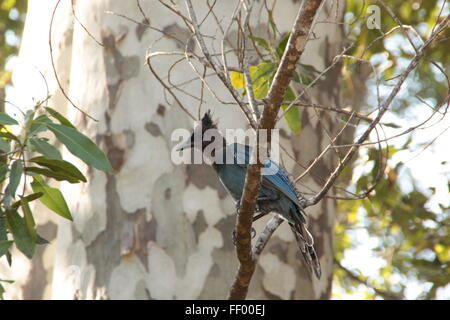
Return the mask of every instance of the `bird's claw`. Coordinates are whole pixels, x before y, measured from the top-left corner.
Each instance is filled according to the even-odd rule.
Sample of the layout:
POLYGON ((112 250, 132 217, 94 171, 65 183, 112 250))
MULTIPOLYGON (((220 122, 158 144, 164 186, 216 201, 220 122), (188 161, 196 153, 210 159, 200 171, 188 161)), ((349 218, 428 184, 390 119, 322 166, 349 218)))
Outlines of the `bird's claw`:
MULTIPOLYGON (((237 240, 236 230, 233 230, 232 233, 232 241, 234 246, 236 246, 237 240)), ((251 239, 254 239, 256 235, 256 231, 252 226, 251 231, 251 239)))
POLYGON ((237 241, 236 230, 233 230, 232 233, 232 241, 234 246, 236 246, 237 241))
POLYGON ((240 206, 240 200, 237 200, 235 206, 237 214, 238 212, 239 214, 240 206))

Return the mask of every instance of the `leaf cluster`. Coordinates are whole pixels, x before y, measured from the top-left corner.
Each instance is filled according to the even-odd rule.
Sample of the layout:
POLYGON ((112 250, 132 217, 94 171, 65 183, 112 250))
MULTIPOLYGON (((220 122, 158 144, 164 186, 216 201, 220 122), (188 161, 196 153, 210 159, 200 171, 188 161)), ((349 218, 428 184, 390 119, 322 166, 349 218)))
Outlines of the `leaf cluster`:
MULTIPOLYGON (((93 141, 76 129, 72 123, 57 111, 49 107, 44 107, 44 102, 39 102, 34 109, 26 112, 23 125, 6 113, 0 113, 0 184, 3 191, 0 198, 0 257, 5 256, 10 266, 12 262, 11 249, 13 245, 27 257, 32 258, 36 249, 36 245, 49 243, 37 233, 34 215, 29 204, 33 201, 39 201, 53 212, 68 220, 73 220, 71 212, 63 194, 58 188, 51 187, 48 183, 53 180, 64 181, 73 184, 88 181, 83 173, 73 164, 63 159, 59 149, 45 137, 50 133, 73 154, 89 166, 110 173, 114 172, 106 156, 93 141), (14 134, 12 128, 19 126, 21 134, 14 134)), ((0 294, 4 291, 0 283, 0 294)))

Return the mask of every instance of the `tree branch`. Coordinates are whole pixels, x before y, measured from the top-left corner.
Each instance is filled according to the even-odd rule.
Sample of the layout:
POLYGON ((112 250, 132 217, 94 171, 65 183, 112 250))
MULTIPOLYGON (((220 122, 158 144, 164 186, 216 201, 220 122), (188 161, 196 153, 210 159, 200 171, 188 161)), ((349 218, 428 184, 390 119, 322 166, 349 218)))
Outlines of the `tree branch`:
MULTIPOLYGON (((147 63, 150 70, 167 91, 180 105, 183 110, 187 111, 171 88, 200 101, 199 111, 203 100, 203 90, 205 86, 219 103, 239 105, 253 129, 266 129, 268 133, 269 151, 271 138, 270 134, 276 123, 291 107, 298 106, 330 111, 347 116, 346 124, 333 139, 328 133, 331 143, 313 162, 306 170, 305 174, 330 150, 344 147, 350 149, 327 179, 321 180, 323 187, 319 192, 313 191, 311 199, 304 199, 304 206, 314 205, 327 196, 327 192, 334 186, 337 178, 361 146, 371 144, 378 144, 381 150, 381 142, 389 140, 377 138, 377 142, 366 142, 372 130, 377 130, 376 126, 382 124, 381 120, 398 93, 407 77, 417 66, 422 58, 427 47, 449 23, 449 17, 434 28, 428 40, 414 48, 416 53, 403 73, 390 80, 397 79, 396 84, 385 101, 381 101, 377 75, 377 96, 378 100, 376 117, 345 110, 337 107, 301 102, 300 97, 343 58, 349 58, 362 62, 368 62, 364 59, 344 55, 352 46, 346 48, 333 59, 332 63, 313 80, 293 101, 287 102, 283 100, 292 78, 292 74, 310 36, 310 32, 322 4, 324 0, 304 0, 298 12, 284 53, 273 80, 266 98, 262 100, 256 100, 249 72, 249 60, 246 54, 246 46, 241 43, 251 32, 249 22, 252 2, 242 0, 238 2, 229 23, 228 27, 224 30, 214 12, 209 4, 209 11, 202 21, 198 20, 191 0, 185 0, 189 16, 185 16, 174 4, 168 4, 160 0, 163 5, 182 18, 192 33, 191 37, 196 40, 200 53, 195 55, 195 50, 182 52, 156 52, 147 56, 147 63), (171 81, 170 72, 181 59, 174 63, 168 73, 168 85, 163 82, 163 78, 157 75, 150 63, 151 58, 161 55, 182 55, 185 61, 190 64, 196 76, 202 83, 200 98, 188 91, 177 88, 191 81, 176 84, 171 81), (356 142, 348 145, 334 145, 335 141, 355 118, 369 122, 368 127, 356 142), (204 39, 213 37, 202 34, 200 28, 210 12, 214 17, 223 36, 221 53, 214 53, 214 42, 210 43, 204 39), (207 69, 220 80, 236 102, 222 103, 206 82, 207 69), (232 85, 229 71, 236 71, 244 74, 246 84, 247 100, 232 85), (227 40, 239 62, 239 66, 228 66, 224 44, 227 40), (233 23, 238 23, 237 48, 234 49, 227 35, 233 23), (203 65, 203 75, 194 66, 192 59, 196 59, 203 65), (283 113, 279 109, 282 104, 290 104, 283 113), (243 24, 241 14, 245 8, 246 14, 243 24), (261 117, 257 108, 264 105, 261 117), (222 61, 216 58, 221 55, 222 61)), ((278 215, 270 219, 252 247, 251 231, 256 202, 261 180, 261 164, 259 154, 259 141, 257 141, 255 151, 257 163, 248 166, 245 182, 235 226, 236 252, 239 262, 239 267, 229 293, 228 299, 245 299, 259 257, 274 232, 283 221, 278 215)), ((409 26, 398 26, 372 42, 378 41, 384 38, 391 32, 399 28, 403 31, 411 42, 406 32, 409 26)), ((364 194, 355 196, 355 198, 366 196, 373 188, 382 176, 383 171, 380 165, 375 184, 364 194)), ((178 43, 185 44, 183 40, 175 39, 178 43)), ((445 74, 442 68, 435 64, 439 70, 445 74)), ((383 161, 381 152, 379 162, 383 161)), ((361 281, 365 279, 354 275, 361 281)), ((187 112, 192 119, 194 116, 187 112)), ((375 67, 371 67, 376 74, 375 67)), ((185 45, 187 49, 189 40, 185 45)))
POLYGON ((265 247, 268 241, 277 228, 279 227, 284 220, 279 216, 275 214, 269 221, 266 225, 264 229, 260 234, 256 242, 253 247, 252 251, 255 258, 256 259, 257 259, 265 247))
POLYGON ((374 290, 375 294, 381 297, 386 300, 402 300, 403 298, 402 296, 396 295, 390 292, 380 289, 369 283, 367 279, 360 276, 356 274, 352 271, 343 266, 336 258, 335 262, 338 267, 345 272, 348 277, 353 280, 365 286, 374 290))
MULTIPOLYGON (((292 77, 295 66, 304 50, 308 38, 309 32, 317 12, 323 0, 305 0, 300 8, 284 53, 268 93, 265 106, 259 124, 258 129, 267 129, 269 133, 268 138, 270 144, 270 131, 274 128, 276 117, 292 77)), ((256 266, 256 255, 252 252, 251 245, 251 233, 252 219, 255 208, 256 200, 259 189, 261 177, 261 164, 258 157, 258 163, 253 165, 248 165, 244 189, 241 199, 241 204, 236 224, 235 232, 237 241, 236 244, 236 251, 240 264, 228 298, 233 300, 246 298, 250 282, 256 266)), ((273 224, 274 228, 270 226, 266 227, 268 236, 263 239, 268 239, 278 225, 273 224)), ((259 148, 259 144, 257 141, 256 152, 259 148)), ((263 249, 264 245, 257 247, 263 249)))
POLYGON ((424 55, 427 48, 439 34, 442 31, 447 27, 450 21, 450 14, 430 36, 419 49, 405 70, 400 76, 398 81, 385 101, 381 104, 379 112, 377 116, 370 124, 366 130, 349 150, 342 161, 331 174, 320 192, 310 199, 306 201, 305 206, 311 206, 317 204, 327 193, 331 188, 342 171, 348 164, 351 159, 364 141, 368 138, 373 129, 377 126, 381 119, 400 90, 404 82, 408 76, 417 66, 419 62, 424 55))
POLYGON ((55 78, 59 88, 64 96, 71 104, 74 107, 84 115, 92 120, 96 122, 98 122, 98 120, 89 115, 89 114, 75 104, 68 95, 63 88, 57 73, 55 64, 53 56, 52 35, 53 24, 56 12, 61 0, 58 0, 53 10, 51 17, 49 29, 49 44, 50 56, 51 64, 55 78))
POLYGON ((241 108, 248 120, 250 124, 253 128, 256 128, 256 123, 253 118, 252 114, 247 105, 243 103, 238 92, 235 90, 227 76, 222 72, 222 68, 218 66, 214 60, 213 60, 211 55, 201 34, 194 8, 190 0, 185 1, 190 18, 192 22, 189 24, 202 53, 208 63, 208 67, 212 68, 224 85, 225 85, 232 96, 241 108))

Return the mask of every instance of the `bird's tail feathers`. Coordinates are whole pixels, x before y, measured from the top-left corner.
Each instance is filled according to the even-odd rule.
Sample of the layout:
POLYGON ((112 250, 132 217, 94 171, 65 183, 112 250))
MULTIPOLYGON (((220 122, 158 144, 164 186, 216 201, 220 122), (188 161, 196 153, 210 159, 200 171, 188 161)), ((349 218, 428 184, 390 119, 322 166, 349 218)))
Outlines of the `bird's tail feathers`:
POLYGON ((311 234, 308 230, 304 224, 300 224, 294 225, 295 224, 290 224, 292 230, 294 234, 300 250, 305 261, 311 271, 315 274, 319 280, 321 276, 321 268, 319 259, 314 248, 314 240, 311 234))

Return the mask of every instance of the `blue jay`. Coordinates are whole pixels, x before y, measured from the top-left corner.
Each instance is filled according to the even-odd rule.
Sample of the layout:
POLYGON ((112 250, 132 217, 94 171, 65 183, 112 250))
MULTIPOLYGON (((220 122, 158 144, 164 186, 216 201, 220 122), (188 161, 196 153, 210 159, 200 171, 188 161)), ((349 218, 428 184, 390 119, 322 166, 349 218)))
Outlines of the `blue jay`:
MULTIPOLYGON (((256 203, 258 214, 253 221, 271 212, 275 212, 288 222, 294 234, 303 257, 310 270, 320 279, 321 273, 320 263, 314 248, 314 240, 306 225, 306 214, 300 200, 301 196, 285 172, 268 158, 264 163, 264 168, 270 168, 273 174, 263 175, 256 203)), ((250 162, 251 147, 236 143, 227 145, 224 137, 219 132, 216 125, 213 121, 209 110, 203 117, 200 125, 195 128, 187 141, 177 147, 178 151, 191 148, 195 148, 204 152, 209 149, 213 158, 212 165, 218 175, 219 179, 236 202, 238 207, 244 187, 247 166, 250 162), (211 143, 221 142, 219 149, 210 147, 211 143), (232 162, 226 161, 231 153, 232 162), (206 132, 213 133, 207 136, 206 132)))

